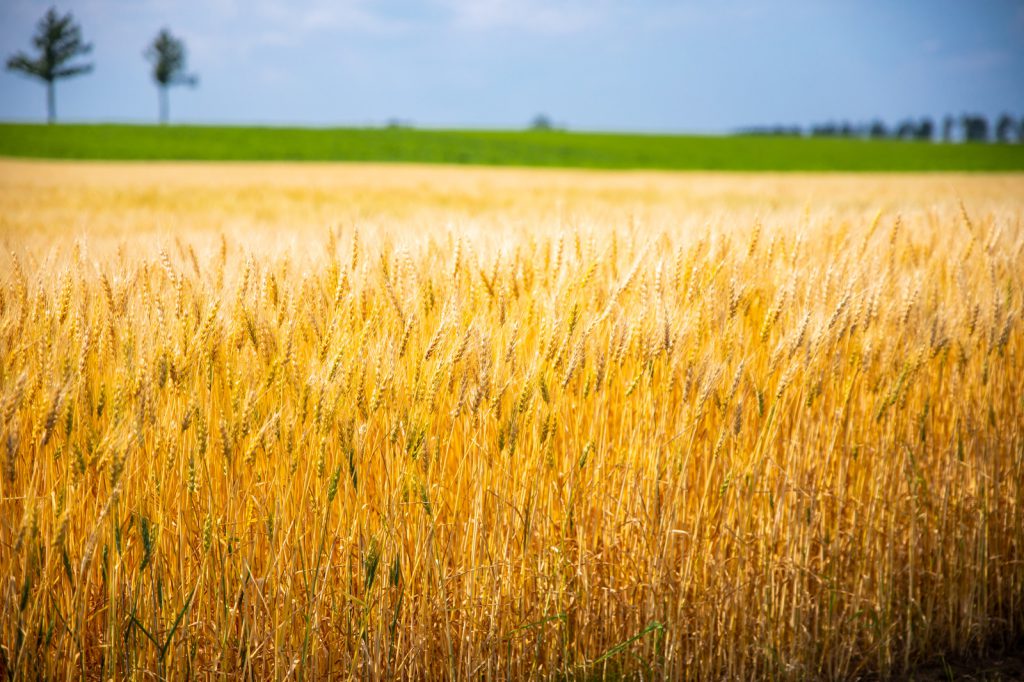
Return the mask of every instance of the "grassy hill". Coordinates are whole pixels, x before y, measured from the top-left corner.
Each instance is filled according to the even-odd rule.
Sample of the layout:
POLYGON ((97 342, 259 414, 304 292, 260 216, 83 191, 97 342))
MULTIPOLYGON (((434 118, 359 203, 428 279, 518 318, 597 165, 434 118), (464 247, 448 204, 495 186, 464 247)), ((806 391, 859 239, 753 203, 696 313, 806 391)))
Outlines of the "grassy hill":
POLYGON ((521 131, 378 129, 330 129, 192 126, 0 124, 0 156, 111 160, 352 161, 403 162, 628 169, 915 171, 1024 171, 1024 145, 994 144, 944 144, 917 142, 736 136, 724 137, 521 131))

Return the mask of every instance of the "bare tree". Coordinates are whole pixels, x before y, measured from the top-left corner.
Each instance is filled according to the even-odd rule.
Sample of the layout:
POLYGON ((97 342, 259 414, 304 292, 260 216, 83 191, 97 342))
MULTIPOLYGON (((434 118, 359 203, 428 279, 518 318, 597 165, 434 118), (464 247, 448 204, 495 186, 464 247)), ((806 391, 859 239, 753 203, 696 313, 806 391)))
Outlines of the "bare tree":
POLYGON ((55 81, 89 73, 93 67, 92 63, 76 64, 68 64, 76 57, 90 53, 93 45, 83 42, 80 28, 70 13, 62 16, 52 6, 37 24, 37 30, 32 40, 34 46, 40 53, 38 57, 32 58, 23 52, 19 52, 9 57, 6 64, 6 69, 20 72, 30 77, 39 79, 45 82, 47 90, 47 123, 55 123, 56 117, 55 81))
POLYGON ((169 117, 169 106, 168 89, 174 85, 186 85, 192 87, 198 84, 198 76, 186 73, 186 50, 182 40, 172 35, 168 29, 164 28, 160 31, 146 51, 145 56, 153 65, 152 75, 158 87, 159 97, 159 119, 161 124, 166 124, 169 117))

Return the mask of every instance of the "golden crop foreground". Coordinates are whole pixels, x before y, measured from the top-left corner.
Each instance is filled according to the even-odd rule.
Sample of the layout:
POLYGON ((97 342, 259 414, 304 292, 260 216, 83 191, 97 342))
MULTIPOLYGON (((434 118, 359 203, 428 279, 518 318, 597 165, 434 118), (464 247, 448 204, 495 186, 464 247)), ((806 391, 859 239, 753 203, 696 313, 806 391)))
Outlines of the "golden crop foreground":
POLYGON ((0 173, 0 232, 6 252, 0 267, 0 405, 4 436, 0 518, 0 669, 17 678, 53 677, 205 676, 214 671, 269 677, 535 678, 557 673, 682 678, 835 678, 905 670, 941 654, 968 653, 1024 629, 1024 340, 1020 320, 1024 282, 1024 192, 1020 178, 745 177, 345 167, 116 166, 6 163, 0 173))

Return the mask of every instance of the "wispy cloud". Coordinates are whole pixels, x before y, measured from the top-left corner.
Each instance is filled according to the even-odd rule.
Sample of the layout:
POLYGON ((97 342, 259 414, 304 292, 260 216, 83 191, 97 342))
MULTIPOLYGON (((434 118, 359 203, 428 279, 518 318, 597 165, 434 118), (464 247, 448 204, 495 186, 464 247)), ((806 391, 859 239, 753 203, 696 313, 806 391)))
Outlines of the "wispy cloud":
POLYGON ((299 3, 282 0, 262 0, 250 6, 262 21, 272 22, 278 31, 293 33, 298 39, 310 33, 342 30, 369 33, 392 33, 406 28, 407 24, 389 16, 368 0, 346 0, 341 2, 328 0, 309 0, 299 3))
MULTIPOLYGON (((975 12, 958 0, 912 0, 895 4, 880 0, 852 4, 794 0, 774 4, 748 0, 301 0, 0 0, 0 57, 29 48, 34 25, 51 4, 74 14, 94 48, 95 75, 76 83, 80 92, 104 92, 93 101, 80 94, 82 115, 101 116, 118 97, 117 111, 141 111, 137 86, 150 76, 142 52, 162 26, 184 39, 190 68, 202 77, 204 86, 189 96, 204 117, 251 119, 257 109, 273 120, 322 122, 327 115, 359 121, 394 114, 438 122, 460 120, 493 125, 510 120, 510 108, 548 107, 575 125, 610 127, 615 121, 648 129, 690 126, 717 129, 749 120, 762 104, 752 92, 789 92, 771 116, 800 118, 863 110, 885 117, 892 111, 940 112, 961 106, 994 111, 1020 107, 1019 73, 1024 62, 1024 9, 1019 0, 992 0, 990 11, 975 12), (839 79, 828 71, 842 72, 851 85, 823 94, 822 89, 839 79), (324 81, 345 83, 338 93, 324 91, 324 81), (801 87, 806 73, 821 87, 801 87), (471 105, 461 103, 468 92, 480 95, 471 105), (604 92, 634 92, 632 97, 604 96, 604 92)), ((15 74, 0 71, 0 116, 33 116, 39 110, 32 86, 15 74)))
MULTIPOLYGON (((326 32, 356 32, 366 35, 396 34, 411 27, 407 21, 382 11, 379 4, 369 0, 308 0, 297 2, 286 0, 206 0, 200 12, 198 4, 168 0, 65 0, 58 9, 73 12, 82 23, 87 36, 116 35, 147 30, 157 31, 162 25, 193 36, 197 49, 206 50, 197 43, 208 43, 211 48, 218 45, 232 52, 262 46, 299 46, 310 36, 326 32)), ((0 0, 0 24, 16 19, 21 23, 39 17, 49 6, 51 0, 0 0)))
POLYGON ((986 72, 994 68, 1008 64, 1011 60, 1011 56, 1007 50, 989 48, 984 48, 946 56, 945 62, 948 67, 957 71, 978 72, 986 72))
POLYGON ((699 24, 715 20, 747 20, 760 15, 763 10, 760 5, 750 0, 721 0, 712 6, 693 0, 648 0, 639 9, 637 1, 621 0, 431 0, 444 10, 452 28, 465 31, 509 30, 535 34, 573 34, 604 28, 631 26, 646 29, 699 24))
POLYGON ((546 34, 564 34, 580 32, 604 23, 608 16, 610 3, 593 0, 589 2, 576 0, 556 0, 547 2, 543 0, 439 0, 439 4, 444 8, 454 28, 461 30, 482 31, 500 29, 506 29, 546 34))

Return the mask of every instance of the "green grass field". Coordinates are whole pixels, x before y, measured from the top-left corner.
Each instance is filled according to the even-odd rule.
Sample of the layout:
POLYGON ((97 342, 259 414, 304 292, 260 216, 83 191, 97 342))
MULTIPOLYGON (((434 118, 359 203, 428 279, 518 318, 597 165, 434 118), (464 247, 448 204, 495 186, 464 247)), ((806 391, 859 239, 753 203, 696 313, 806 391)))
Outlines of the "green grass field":
POLYGON ((915 142, 732 136, 724 137, 553 132, 386 129, 324 129, 185 126, 0 124, 0 156, 68 159, 149 160, 332 161, 406 162, 627 169, 911 171, 1024 171, 1024 144, 944 144, 915 142))

